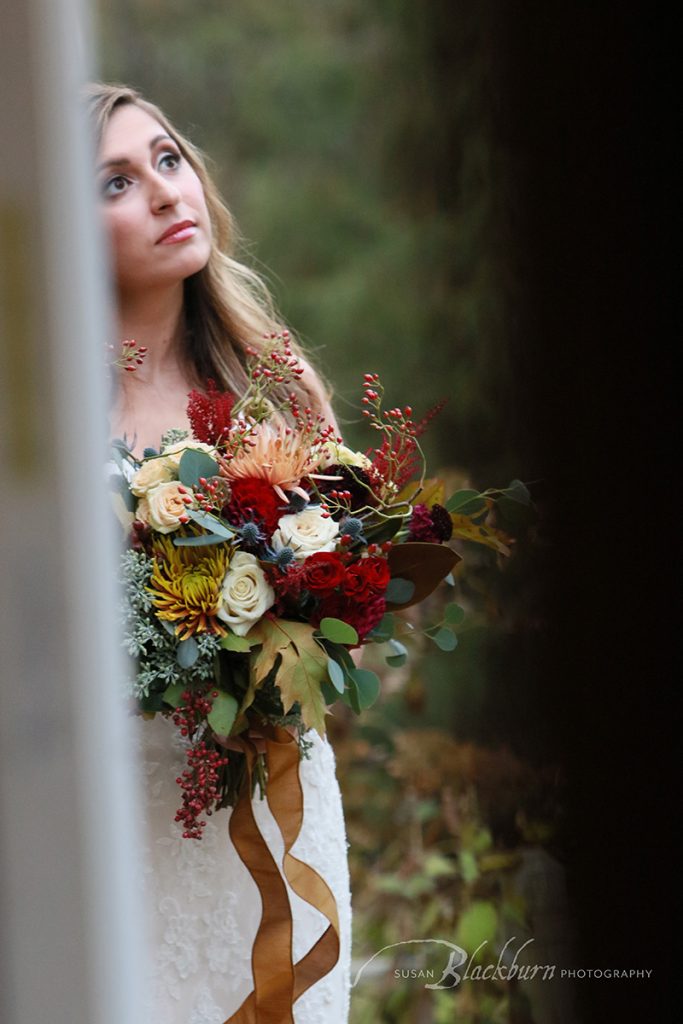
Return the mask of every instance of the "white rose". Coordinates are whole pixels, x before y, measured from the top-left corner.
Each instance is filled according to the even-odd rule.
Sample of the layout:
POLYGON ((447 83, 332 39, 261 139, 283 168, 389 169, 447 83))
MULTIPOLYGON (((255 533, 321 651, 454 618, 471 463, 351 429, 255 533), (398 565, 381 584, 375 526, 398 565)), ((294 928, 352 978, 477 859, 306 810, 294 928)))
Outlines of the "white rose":
POLYGON ((155 458, 145 461, 135 473, 131 482, 131 492, 138 497, 144 497, 149 490, 161 483, 171 481, 176 474, 169 460, 161 458, 155 458))
POLYGON ((321 467, 326 468, 332 465, 339 464, 368 470, 372 464, 371 460, 364 454, 353 450, 343 444, 332 441, 327 441, 321 448, 322 461, 321 462, 321 467))
POLYGON ((183 499, 187 496, 193 497, 191 490, 184 487, 177 481, 172 481, 159 484, 148 491, 146 495, 138 505, 138 517, 145 521, 155 530, 160 533, 167 534, 177 529, 180 525, 180 518, 186 511, 186 504, 183 499))
POLYGON ((302 560, 313 553, 334 551, 336 544, 336 538, 339 532, 338 523, 330 516, 324 518, 321 506, 313 506, 295 514, 289 514, 279 518, 278 527, 272 538, 272 545, 276 552, 285 547, 289 547, 293 550, 295 559, 302 560))
POLYGON ((234 555, 222 584, 221 599, 221 606, 217 613, 218 617, 227 623, 235 634, 242 636, 246 635, 254 623, 260 619, 268 608, 272 606, 275 600, 275 592, 268 582, 255 556, 245 552, 239 552, 234 555))
POLYGON ((174 470, 177 473, 182 456, 186 450, 200 451, 214 457, 216 452, 215 447, 203 442, 186 439, 175 443, 163 449, 162 455, 165 457, 162 461, 167 462, 174 470))

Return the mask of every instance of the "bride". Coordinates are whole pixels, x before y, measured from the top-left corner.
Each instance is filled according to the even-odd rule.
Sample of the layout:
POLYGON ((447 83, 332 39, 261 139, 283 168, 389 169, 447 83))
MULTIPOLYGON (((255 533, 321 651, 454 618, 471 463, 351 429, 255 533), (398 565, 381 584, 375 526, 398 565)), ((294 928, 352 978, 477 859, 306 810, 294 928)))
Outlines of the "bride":
MULTIPOLYGON (((148 348, 146 358, 136 373, 121 373, 111 411, 111 437, 125 437, 137 457, 148 447, 158 448, 162 434, 173 427, 190 429, 186 411, 188 392, 214 378, 222 389, 239 394, 246 384, 245 347, 257 348, 264 335, 282 330, 261 280, 232 256, 235 228, 197 149, 173 128, 162 112, 130 88, 97 84, 89 88, 88 97, 97 145, 97 184, 101 212, 110 247, 120 340, 131 339, 148 348)), ((140 828, 145 863, 139 891, 146 904, 151 958, 147 1013, 150 1024, 257 1024, 258 1017, 239 1009, 254 987, 250 956, 262 913, 259 891, 231 841, 228 827, 231 809, 222 809, 208 819, 201 841, 182 838, 183 826, 173 821, 180 797, 176 780, 184 765, 184 741, 169 720, 158 713, 153 720, 134 720, 144 798, 140 828)), ((336 899, 340 933, 340 956, 330 971, 303 992, 281 1024, 345 1024, 349 1016, 351 912, 345 827, 332 747, 313 730, 306 735, 313 745, 308 759, 302 759, 299 770, 304 800, 303 826, 291 852, 323 876, 336 899)), ((299 961, 316 943, 329 921, 289 888, 293 925, 293 961, 299 961)), ((302 403, 335 423, 328 398, 316 372, 307 363, 300 385, 302 403)), ((278 866, 283 864, 283 839, 267 805, 256 793, 253 814, 278 866)))

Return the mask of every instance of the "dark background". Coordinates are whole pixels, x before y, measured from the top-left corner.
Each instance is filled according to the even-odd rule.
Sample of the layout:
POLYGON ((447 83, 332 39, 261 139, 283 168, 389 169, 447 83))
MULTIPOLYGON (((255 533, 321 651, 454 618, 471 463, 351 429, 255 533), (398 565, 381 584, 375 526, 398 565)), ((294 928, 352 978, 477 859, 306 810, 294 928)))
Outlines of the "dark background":
POLYGON ((567 845, 568 886, 579 924, 581 962, 586 967, 652 967, 652 982, 582 982, 578 989, 585 1021, 667 1021, 675 877, 671 872, 672 776, 668 763, 672 735, 667 727, 674 690, 673 562, 677 550, 673 489, 673 342, 667 314, 673 293, 673 122, 669 117, 672 84, 665 27, 652 9, 643 6, 530 4, 509 6, 502 35, 507 54, 504 120, 515 145, 525 152, 525 225, 519 236, 527 270, 528 299, 519 326, 520 354, 516 392, 539 463, 549 468, 554 544, 548 576, 547 668, 554 695, 545 719, 555 730, 570 782, 567 845))

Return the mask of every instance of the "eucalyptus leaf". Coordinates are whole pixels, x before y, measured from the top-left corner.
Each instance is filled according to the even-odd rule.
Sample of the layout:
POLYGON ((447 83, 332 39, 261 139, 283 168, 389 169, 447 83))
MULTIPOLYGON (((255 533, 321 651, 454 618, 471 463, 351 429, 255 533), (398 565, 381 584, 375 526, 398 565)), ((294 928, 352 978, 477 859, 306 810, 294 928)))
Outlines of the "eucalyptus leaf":
POLYGON ((235 533, 223 520, 207 512, 187 509, 186 514, 195 522, 204 528, 210 533, 221 537, 226 540, 234 540, 235 533))
POLYGON ((358 716, 361 712, 362 708, 361 709, 359 690, 356 682, 349 674, 347 677, 347 685, 344 691, 343 699, 352 709, 358 716))
POLYGON ((319 629, 322 635, 327 639, 333 642, 341 644, 358 644, 358 635, 355 628, 341 620, 331 617, 322 618, 319 629))
POLYGON ((369 708, 377 699, 381 691, 380 681, 377 675, 371 670, 355 668, 348 673, 349 679, 356 685, 358 693, 358 702, 361 709, 369 708))
POLYGON ((402 604, 410 600, 414 593, 415 589, 415 585, 413 581, 398 577, 390 579, 385 594, 385 598, 387 602, 391 602, 397 604, 402 604))
POLYGON ((235 634, 229 634, 221 639, 220 646, 225 650, 242 653, 249 652, 251 648, 251 644, 246 637, 239 636, 235 634))
POLYGON ((204 452, 192 449, 188 447, 183 453, 180 460, 178 474, 181 483, 188 487, 198 488, 200 477, 209 478, 219 474, 219 467, 217 462, 204 452))
POLYGON ((449 512, 461 515, 471 516, 480 512, 486 508, 486 503, 480 492, 472 489, 462 489, 454 493, 448 500, 445 506, 449 512))
POLYGON ((515 479, 501 492, 512 499, 526 505, 531 504, 531 495, 526 485, 521 480, 515 479))
POLYGON ((444 613, 445 621, 451 626, 460 624, 464 619, 466 614, 464 609, 456 603, 451 603, 446 606, 444 613))
POLYGON ((187 669, 191 668, 195 663, 199 656, 199 646, 193 636, 179 642, 176 652, 176 659, 178 663, 182 668, 187 669))
POLYGON ((185 684, 181 683, 175 683, 168 686, 163 695, 164 702, 174 708, 176 708, 181 704, 182 698, 182 694, 186 688, 185 684))
POLYGON ((443 627, 438 629, 435 633, 427 632, 427 634, 442 651, 450 651, 454 650, 458 642, 457 636, 448 628, 443 627))
POLYGON ((226 542, 226 537, 223 535, 212 533, 210 534, 203 534, 199 536, 187 536, 174 538, 173 545, 179 547, 186 546, 199 547, 213 545, 226 542))
POLYGON ((393 668, 397 668, 402 666, 406 663, 407 659, 407 654, 400 654, 396 655, 390 655, 385 657, 386 664, 393 668))
POLYGON ((343 667, 336 661, 330 658, 327 663, 328 676, 339 694, 343 694, 345 685, 345 673, 343 667))
POLYGON ((340 695, 332 684, 327 680, 323 680, 320 685, 322 697, 327 706, 334 704, 340 697, 340 695))
POLYGON ((235 720, 238 708, 238 703, 235 697, 220 690, 219 689, 218 695, 213 701, 213 706, 207 717, 208 723, 214 732, 221 736, 228 736, 235 720))
POLYGON ((392 613, 387 613, 373 630, 368 634, 367 639, 380 643, 388 641, 393 635, 395 627, 395 620, 392 613))

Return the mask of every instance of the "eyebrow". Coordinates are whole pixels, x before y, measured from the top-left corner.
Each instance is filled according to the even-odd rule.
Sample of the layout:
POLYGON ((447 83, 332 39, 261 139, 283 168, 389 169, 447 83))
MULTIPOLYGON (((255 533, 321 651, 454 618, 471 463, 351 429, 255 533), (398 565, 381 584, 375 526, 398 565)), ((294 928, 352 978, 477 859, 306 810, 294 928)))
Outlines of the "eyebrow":
MULTIPOLYGON (((105 168, 124 166, 130 165, 130 160, 126 157, 114 157, 98 165, 96 169, 98 173, 105 168)), ((156 136, 150 141, 149 146, 150 152, 160 141, 169 140, 175 143, 175 140, 169 135, 165 133, 156 136)))

